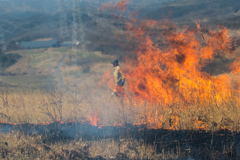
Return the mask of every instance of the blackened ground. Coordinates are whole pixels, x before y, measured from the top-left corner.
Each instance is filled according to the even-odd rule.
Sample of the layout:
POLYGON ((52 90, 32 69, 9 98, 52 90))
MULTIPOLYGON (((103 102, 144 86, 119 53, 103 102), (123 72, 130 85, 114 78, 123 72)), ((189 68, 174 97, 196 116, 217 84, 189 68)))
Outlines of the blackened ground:
MULTIPOLYGON (((126 140, 131 139, 137 142, 141 145, 148 146, 152 146, 156 149, 156 153, 162 155, 168 153, 176 154, 178 158, 183 157, 181 158, 191 157, 195 159, 236 159, 240 158, 239 153, 238 145, 240 144, 240 133, 223 130, 212 132, 214 131, 192 130, 182 130, 152 129, 147 129, 144 125, 140 126, 129 124, 125 126, 121 126, 117 127, 108 126, 100 128, 88 124, 76 123, 70 123, 62 124, 57 122, 47 125, 42 125, 24 124, 20 125, 2 124, 1 129, 4 134, 7 134, 12 131, 20 131, 21 134, 28 135, 32 136, 41 135, 41 139, 43 143, 47 145, 54 144, 61 142, 65 143, 79 139, 90 142, 101 140, 114 140, 120 144, 122 140, 126 140)), ((128 146, 129 150, 131 150, 131 146, 128 146)))

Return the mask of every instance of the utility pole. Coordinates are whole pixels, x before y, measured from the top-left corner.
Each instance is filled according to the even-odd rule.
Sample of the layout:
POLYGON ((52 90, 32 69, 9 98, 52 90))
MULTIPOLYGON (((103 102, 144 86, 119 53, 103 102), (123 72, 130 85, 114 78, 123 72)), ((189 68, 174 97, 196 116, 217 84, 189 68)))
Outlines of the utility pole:
POLYGON ((0 49, 5 50, 6 50, 6 45, 4 35, 4 33, 3 31, 0 26, 0 44, 1 48, 0 49))
POLYGON ((11 8, 13 9, 15 6, 13 0, 11 0, 11 8))
POLYGON ((26 12, 26 5, 24 1, 23 4, 23 11, 26 12))
POLYGON ((72 42, 74 43, 72 47, 72 50, 73 52, 71 56, 71 62, 72 64, 76 64, 77 60, 77 49, 76 45, 78 44, 77 39, 77 29, 78 31, 77 26, 77 24, 76 19, 77 21, 76 16, 76 0, 73 0, 73 4, 72 13, 73 21, 72 36, 72 42))
POLYGON ((58 0, 58 4, 60 15, 60 37, 62 40, 66 38, 69 34, 67 26, 67 21, 65 9, 66 1, 64 0, 58 0))
POLYGON ((79 25, 78 26, 79 30, 78 28, 79 35, 78 33, 79 39, 79 41, 81 45, 81 49, 84 50, 85 50, 85 34, 83 30, 83 25, 81 15, 81 10, 80 6, 81 0, 80 0, 78 4, 78 21, 79 25))
POLYGON ((58 7, 60 15, 60 37, 62 40, 63 36, 63 16, 62 9, 62 5, 60 0, 58 0, 58 7))
POLYGON ((48 11, 46 3, 43 4, 44 8, 44 12, 47 13, 48 13, 48 11))

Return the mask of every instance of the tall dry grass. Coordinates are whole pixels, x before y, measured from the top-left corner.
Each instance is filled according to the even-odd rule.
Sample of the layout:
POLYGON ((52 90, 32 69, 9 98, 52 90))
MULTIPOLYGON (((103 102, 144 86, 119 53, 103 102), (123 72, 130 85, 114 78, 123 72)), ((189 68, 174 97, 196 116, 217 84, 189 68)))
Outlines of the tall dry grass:
POLYGON ((80 120, 79 117, 83 117, 85 111, 84 106, 83 97, 79 96, 75 94, 66 94, 66 92, 60 91, 53 91, 49 92, 39 91, 27 91, 9 92, 5 90, 0 92, 0 98, 1 100, 0 105, 1 121, 13 123, 44 123, 54 121, 63 121, 80 120))
MULTIPOLYGON (((43 142, 44 137, 40 136, 33 136, 25 135, 18 133, 13 133, 9 134, 0 134, 0 153, 1 151, 0 159, 43 159, 48 160, 52 159, 56 160, 63 159, 97 159, 163 159, 163 158, 162 154, 157 153, 154 146, 148 145, 144 145, 139 141, 131 139, 126 139, 119 141, 113 139, 99 140, 88 141, 80 139, 65 142, 47 143, 43 142)), ((164 155, 164 159, 171 158, 177 159, 177 155, 173 153, 171 154, 166 153, 166 155, 164 155)))
POLYGON ((66 122, 71 121, 86 122, 90 120, 89 117, 94 117, 97 113, 98 119, 97 125, 102 126, 125 125, 129 123, 134 124, 145 124, 150 128, 162 128, 178 130, 212 130, 227 129, 235 131, 239 131, 239 105, 237 99, 233 99, 220 105, 213 104, 203 105, 199 103, 193 104, 184 104, 180 102, 177 102, 171 105, 158 104, 153 104, 141 101, 138 105, 130 99, 126 101, 123 97, 110 97, 112 91, 107 88, 107 86, 103 86, 95 90, 82 90, 80 88, 78 93, 68 92, 70 91, 54 90, 43 91, 39 90, 22 90, 11 92, 6 88, 0 90, 0 121, 11 123, 34 123, 34 124, 58 121, 66 122))

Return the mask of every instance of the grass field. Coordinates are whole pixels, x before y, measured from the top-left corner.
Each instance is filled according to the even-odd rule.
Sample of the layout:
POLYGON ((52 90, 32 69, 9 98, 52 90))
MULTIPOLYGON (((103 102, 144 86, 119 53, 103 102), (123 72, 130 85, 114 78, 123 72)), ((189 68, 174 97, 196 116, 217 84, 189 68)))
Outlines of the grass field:
MULTIPOLYGON (((238 98, 225 102, 218 106, 214 105, 215 97, 212 97, 212 104, 204 105, 200 103, 190 104, 184 104, 178 101, 169 106, 158 103, 139 102, 138 104, 132 99, 125 99, 117 97, 110 97, 112 91, 106 83, 99 86, 103 73, 112 69, 111 61, 115 56, 107 56, 97 52, 87 53, 80 51, 77 55, 79 60, 78 65, 70 65, 72 51, 61 47, 60 49, 16 51, 23 57, 14 65, 9 67, 7 71, 26 71, 27 75, 5 76, 1 76, 0 80, 7 85, 2 86, 0 92, 0 120, 2 123, 17 124, 46 124, 60 122, 66 124, 69 122, 82 122, 91 124, 98 127, 107 126, 119 126, 126 127, 130 124, 139 125, 145 125, 145 130, 140 138, 131 133, 127 134, 123 139, 117 138, 93 139, 89 140, 82 137, 70 137, 74 139, 66 140, 66 137, 60 137, 55 141, 57 135, 53 136, 35 135, 30 135, 20 132, 5 134, 1 134, 0 144, 2 148, 2 158, 32 159, 36 158, 43 159, 82 159, 92 157, 111 159, 141 159, 176 159, 191 156, 197 152, 195 140, 199 141, 200 147, 204 152, 201 151, 197 158, 204 159, 204 153, 208 159, 218 159, 223 156, 226 159, 237 157, 236 155, 238 142, 234 145, 234 150, 225 140, 227 139, 215 140, 211 145, 212 137, 217 137, 222 134, 227 134, 231 133, 230 139, 237 137, 240 129, 238 114, 239 116, 238 98), (58 89, 59 82, 59 78, 56 73, 58 62, 61 58, 62 52, 59 51, 66 51, 66 56, 60 69, 66 91, 58 89), (171 135, 169 140, 163 139, 152 141, 152 130, 167 129, 171 134, 160 131, 159 137, 171 135), (181 131, 186 131, 188 135, 196 136, 194 140, 180 140, 176 139, 177 135, 181 131), (206 136, 207 133, 206 141, 200 141, 201 136, 206 136), (223 147, 217 148, 221 140, 223 141, 223 147), (149 133, 149 139, 143 138, 149 133), (52 65, 45 66, 45 62, 52 65), (192 148, 192 153, 187 149, 192 148), (220 135, 217 131, 223 131, 220 135), (211 147, 215 146, 215 150, 211 147)), ((129 97, 131 95, 127 89, 128 84, 126 84, 126 92, 129 97)))
POLYGON ((84 77, 89 76, 95 76, 92 74, 101 74, 105 71, 109 69, 109 64, 108 68, 104 68, 105 62, 109 62, 114 59, 114 56, 107 56, 103 55, 99 52, 77 51, 77 57, 78 61, 73 65, 69 65, 71 62, 71 56, 70 56, 73 52, 71 49, 63 47, 59 48, 41 49, 23 50, 12 51, 4 54, 15 53, 19 54, 22 58, 15 64, 5 69, 4 73, 7 75, 15 75, 13 76, 0 76, 0 80, 5 84, 15 87, 20 87, 36 89, 39 88, 45 88, 48 86, 57 87, 59 83, 59 76, 57 71, 60 66, 62 76, 65 81, 66 86, 71 85, 75 83, 80 83, 84 77), (64 52, 67 55, 63 61, 63 65, 58 66, 59 61, 62 57, 64 52), (99 63, 102 67, 98 68, 95 66, 99 66, 99 63))
POLYGON ((28 131, 16 132, 5 134, 1 134, 0 142, 2 158, 33 159, 35 158, 44 159, 82 159, 86 158, 123 159, 151 159, 173 159, 195 157, 201 159, 236 159, 238 156, 239 132, 239 119, 238 121, 239 110, 237 102, 231 101, 225 105, 219 106, 202 106, 198 104, 187 106, 184 110, 180 107, 182 104, 176 104, 170 107, 159 104, 152 105, 147 103, 136 105, 123 101, 117 97, 108 98, 111 92, 105 85, 97 89, 93 86, 85 86, 89 89, 79 88, 78 93, 72 93, 56 90, 40 91, 32 90, 15 90, 15 92, 11 92, 6 88, 1 90, 0 99, 0 121, 4 123, 17 124, 37 124, 62 123, 66 125, 70 122, 80 122, 89 123, 89 131, 92 125, 96 125, 96 127, 107 126, 119 126, 119 137, 99 137, 95 136, 87 138, 80 136, 64 136, 61 129, 45 130, 49 135, 28 134, 28 131), (145 128, 131 132, 131 124, 144 125, 145 128), (122 130, 129 127, 129 131, 122 134, 122 130), (161 130, 165 128, 168 130, 161 130))
POLYGON ((165 155, 157 154, 156 150, 153 146, 149 145, 144 145, 140 142, 135 140, 127 139, 123 140, 120 142, 114 139, 100 140, 87 141, 79 139, 77 140, 56 142, 51 144, 43 142, 43 137, 39 136, 26 136, 19 133, 14 133, 6 135, 1 135, 0 137, 2 158, 25 159, 84 159, 88 159, 92 158, 97 159, 134 159, 138 158, 143 159, 155 159, 171 157, 178 157, 174 153, 170 153, 165 155))
MULTIPOLYGON (((82 45, 92 51, 62 47, 58 48, 13 50, 4 54, 16 53, 20 55, 15 64, 1 70, 0 83, 0 159, 44 159, 59 160, 70 159, 97 160, 109 159, 126 160, 132 159, 143 160, 172 159, 185 160, 235 160, 240 159, 240 127, 239 90, 240 61, 236 61, 231 74, 231 64, 240 57, 239 28, 239 16, 235 11, 238 4, 237 0, 223 1, 212 0, 214 1, 181 0, 162 4, 154 4, 143 8, 144 17, 159 19, 164 19, 163 23, 149 19, 139 21, 134 17, 142 14, 135 12, 129 20, 124 13, 122 20, 114 18, 110 15, 96 14, 90 22, 82 25, 85 43, 81 41, 79 47, 82 45), (111 96, 115 83, 113 82, 111 61, 117 58, 122 59, 125 55, 129 55, 130 59, 120 63, 126 76, 125 94, 111 96), (227 33, 227 29, 212 30, 208 27, 216 28, 217 25, 229 26, 231 30, 227 33), (236 38, 237 46, 230 42, 229 36, 236 38), (165 16, 169 17, 176 25, 168 21, 165 16)), ((36 36, 50 32, 36 30, 37 35, 32 32, 22 35, 22 39, 29 40, 36 36)), ((123 0, 115 7, 112 2, 113 8, 125 9, 127 1, 123 0)), ((59 36, 59 26, 53 29, 56 34, 56 40, 59 36)), ((72 30, 76 26, 67 25, 65 29, 72 30)), ((72 13, 68 12, 71 16, 66 17, 71 20, 72 13)), ((15 40, 10 43, 15 44, 15 40)))
POLYGON ((38 76, 4 76, 0 77, 0 81, 10 85, 11 86, 16 86, 14 87, 20 86, 18 87, 28 88, 37 89, 46 87, 51 86, 57 85, 58 82, 56 81, 54 76, 50 75, 40 75, 38 76))
MULTIPOLYGON (((11 53, 18 53, 22 58, 16 63, 5 70, 6 75, 0 77, 2 84, 0 88, 0 117, 1 127, 11 127, 16 132, 5 132, 0 135, 1 157, 8 159, 111 159, 192 159, 240 159, 239 140, 240 135, 239 104, 239 93, 236 89, 239 76, 230 72, 230 66, 235 59, 239 58, 239 47, 235 46, 233 53, 224 56, 211 54, 223 49, 224 43, 215 50, 211 50, 217 43, 211 44, 212 36, 216 37, 216 42, 225 42, 222 38, 226 32, 215 33, 210 31, 206 32, 201 30, 190 32, 193 37, 194 33, 198 36, 189 39, 188 31, 184 32, 180 29, 175 31, 167 31, 172 37, 181 34, 172 40, 173 48, 169 48, 173 56, 166 57, 166 66, 176 68, 164 76, 164 63, 157 60, 162 58, 157 45, 148 41, 150 37, 142 41, 139 46, 133 42, 133 48, 137 48, 136 52, 142 56, 135 58, 139 61, 133 61, 131 68, 125 68, 126 74, 133 68, 139 69, 131 78, 126 76, 125 95, 111 96, 113 87, 112 66, 110 62, 118 56, 103 54, 99 52, 92 52, 80 49, 75 51, 66 47, 56 48, 12 51, 11 53), (44 133, 31 132, 27 129, 34 130, 40 126, 44 128, 44 133), (183 78, 187 83, 180 83, 181 78, 175 75, 182 71, 183 78), (199 67, 193 66, 199 70, 188 70, 189 66, 193 62, 199 67), (212 53, 199 58, 200 51, 212 53), (200 58, 205 59, 204 64, 198 66, 200 58), (118 130, 117 134, 111 135, 113 129, 118 130), (221 85, 229 84, 225 88, 221 89, 221 85), (85 128, 77 129, 80 125, 85 125, 85 128), (198 33, 201 40, 194 42, 195 38, 199 39, 198 33), (86 131, 87 136, 79 134, 86 131), (210 44, 206 50, 200 50, 210 44), (185 63, 187 58, 191 63, 185 63), (210 62, 209 57, 215 59, 210 62), (188 46, 190 40, 193 44, 188 46), (192 71, 197 74, 191 75, 192 71), (136 77, 135 81, 129 82, 136 77), (186 38, 181 39, 184 34, 186 38), (194 79, 197 75, 199 79, 194 79)), ((140 31, 135 37, 139 38, 145 30, 141 28, 133 29, 133 33, 140 31)), ((237 30, 232 30, 226 36, 233 35, 239 35, 237 30)), ((125 61, 130 63, 119 63, 123 66, 131 65, 131 61, 125 61)), ((187 8, 193 2, 186 1, 187 8)), ((175 3, 173 7, 180 5, 175 3)), ((120 34, 126 33, 121 30, 120 34)))

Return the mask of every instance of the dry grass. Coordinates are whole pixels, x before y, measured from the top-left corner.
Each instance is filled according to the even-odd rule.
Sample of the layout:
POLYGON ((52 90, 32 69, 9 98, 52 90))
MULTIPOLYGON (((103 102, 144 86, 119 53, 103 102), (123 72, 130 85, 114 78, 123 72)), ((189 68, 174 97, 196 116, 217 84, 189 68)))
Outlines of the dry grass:
MULTIPOLYGON (((0 121, 19 124, 32 123, 36 124, 49 122, 60 121, 66 122, 70 121, 85 122, 89 121, 89 116, 92 117, 97 113, 99 119, 97 123, 100 126, 108 126, 134 124, 146 124, 148 128, 164 128, 172 130, 206 130, 214 131, 226 129, 239 132, 239 107, 237 94, 235 98, 221 104, 211 103, 204 105, 200 103, 192 104, 177 102, 170 105, 159 104, 151 104, 147 102, 142 102, 136 104, 130 99, 127 101, 119 97, 115 97, 109 98, 112 92, 106 84, 98 87, 98 83, 101 79, 103 72, 112 68, 111 64, 101 62, 90 66, 89 73, 83 73, 83 66, 62 66, 61 70, 66 91, 51 89, 45 90, 17 89, 11 92, 7 87, 0 90, 0 121)), ((125 156, 131 159, 176 159, 180 156, 173 150, 164 151, 164 146, 159 154, 156 150, 156 146, 151 144, 147 144, 142 140, 137 140, 130 135, 126 139, 118 140, 109 139, 88 141, 79 139, 65 142, 48 143, 43 141, 45 137, 24 135, 19 133, 7 134, 1 134, 0 145, 2 156, 8 159, 76 159, 92 158, 100 156, 106 159, 115 159, 119 156, 125 156)), ((219 154, 211 150, 206 153, 212 154, 213 159, 219 154)), ((70 62, 70 58, 67 56, 64 63, 70 62)), ((215 98, 211 97, 213 103, 215 98)), ((130 95, 127 90, 127 94, 130 95)))
MULTIPOLYGON (((83 73, 83 66, 78 66, 74 65, 70 66, 65 65, 61 67, 61 71, 66 90, 65 91, 49 89, 47 91, 26 89, 16 89, 15 91, 11 91, 7 88, 1 88, 0 93, 0 121, 3 121, 11 123, 43 123, 55 121, 61 121, 66 122, 74 120, 80 122, 89 120, 89 116, 93 116, 97 113, 99 118, 98 125, 114 125, 118 124, 125 125, 126 123, 137 124, 146 124, 151 128, 164 128, 180 130, 192 130, 196 129, 217 130, 227 128, 235 131, 239 131, 239 120, 237 115, 239 115, 238 100, 237 94, 235 98, 223 103, 220 105, 216 105, 216 103, 210 103, 206 105, 200 103, 191 104, 179 102, 175 102, 170 105, 156 104, 152 104, 145 102, 141 102, 138 104, 133 103, 130 98, 128 102, 118 97, 109 98, 112 92, 107 85, 97 86, 102 77, 103 72, 112 68, 110 63, 99 62, 91 65, 88 73, 83 73)), ((64 61, 69 61, 70 59, 68 55, 64 61)), ((126 85, 126 91, 129 96, 130 94, 127 90, 127 83, 126 85)), ((212 97, 212 102, 214 102, 216 98, 212 97)))
POLYGON ((161 159, 161 155, 156 153, 154 146, 149 145, 145 145, 139 141, 135 140, 122 139, 121 141, 117 141, 112 139, 102 140, 85 141, 81 139, 63 142, 49 143, 43 143, 44 137, 40 136, 29 136, 18 133, 13 133, 9 134, 0 134, 0 146, 1 158, 12 159, 58 159, 87 159, 92 158, 101 159, 101 157, 105 159, 161 159))
MULTIPOLYGON (((79 122, 84 121, 88 121, 87 116, 93 114, 97 111, 101 119, 100 122, 101 125, 112 125, 115 123, 123 123, 123 118, 121 112, 123 112, 119 105, 119 100, 115 97, 109 100, 110 91, 98 91, 94 93, 93 90, 83 92, 79 91, 79 93, 71 93, 63 91, 53 91, 49 92, 37 91, 26 91, 10 92, 6 90, 2 90, 0 97, 0 111, 1 115, 0 121, 12 123, 43 123, 55 121, 62 121, 66 122, 70 121, 75 120, 79 122), (91 98, 95 97, 94 102, 91 98)), ((130 112, 130 110, 126 108, 125 112, 130 112)))
POLYGON ((76 95, 68 95, 64 92, 52 93, 46 93, 38 91, 30 92, 26 92, 22 91, 17 93, 1 93, 1 109, 2 121, 5 121, 13 123, 35 123, 57 121, 70 121, 74 119, 77 120, 82 120, 77 117, 82 117, 84 113, 83 106, 80 106, 80 103, 83 101, 81 97, 76 97, 76 95))
POLYGON ((129 101, 119 97, 108 97, 111 95, 111 91, 105 86, 98 88, 96 83, 90 87, 88 85, 93 82, 89 79, 88 83, 83 83, 81 89, 74 89, 79 92, 62 91, 58 90, 40 91, 22 90, 11 92, 6 88, 1 90, 0 95, 0 121, 12 123, 42 123, 60 121, 66 122, 74 120, 78 122, 86 122, 89 120, 89 116, 93 117, 96 114, 98 114, 98 125, 110 126, 117 125, 124 125, 128 123, 135 124, 147 124, 149 128, 164 128, 178 130, 193 130, 197 129, 214 130, 229 129, 235 131, 239 131, 239 112, 238 101, 233 99, 223 103, 222 105, 217 105, 213 103, 208 105, 196 104, 182 104, 180 101, 168 106, 161 104, 151 104, 146 102, 135 105, 131 100, 129 101))
POLYGON ((25 58, 23 58, 18 61, 15 65, 8 67, 5 71, 5 73, 9 73, 7 72, 12 73, 18 75, 22 75, 23 73, 27 73, 32 74, 33 70, 29 70, 29 63, 31 59, 32 58, 27 57, 25 58))

